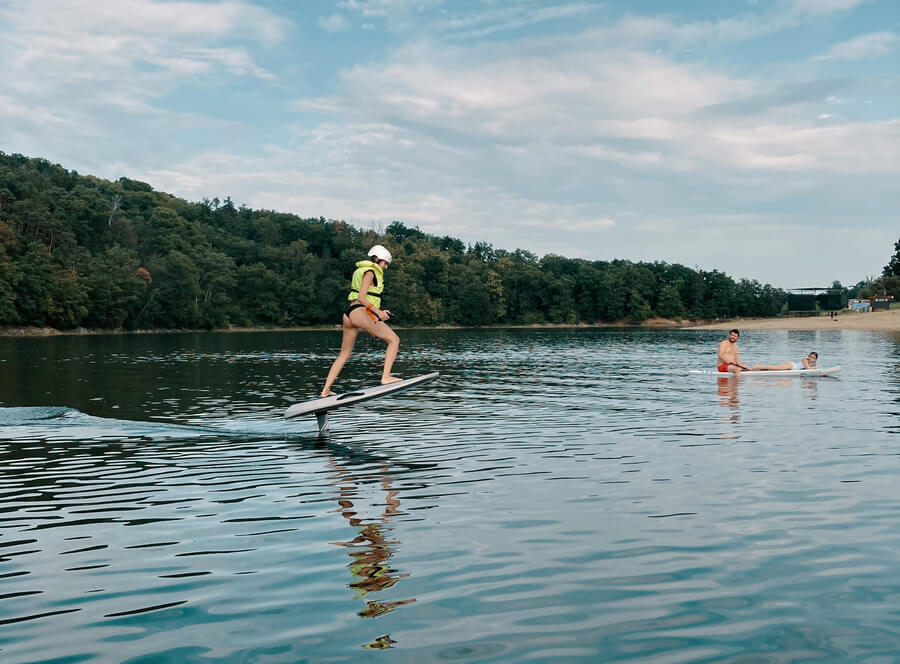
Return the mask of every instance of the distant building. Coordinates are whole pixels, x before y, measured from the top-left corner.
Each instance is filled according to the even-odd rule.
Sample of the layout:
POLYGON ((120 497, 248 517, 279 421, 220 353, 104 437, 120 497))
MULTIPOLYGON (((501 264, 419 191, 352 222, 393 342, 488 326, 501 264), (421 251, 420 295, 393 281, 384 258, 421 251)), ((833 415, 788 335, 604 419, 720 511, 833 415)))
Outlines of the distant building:
POLYGON ((790 289, 787 297, 788 311, 796 313, 814 313, 822 311, 836 311, 842 309, 842 293, 841 289, 825 287, 810 287, 790 289))
POLYGON ((883 295, 867 299, 852 299, 848 300, 847 308, 852 311, 868 312, 888 310, 893 299, 893 296, 887 295, 883 295))
POLYGON ((893 296, 887 295, 880 296, 876 296, 871 300, 872 306, 872 310, 875 311, 887 310, 890 308, 890 304, 893 299, 893 296))

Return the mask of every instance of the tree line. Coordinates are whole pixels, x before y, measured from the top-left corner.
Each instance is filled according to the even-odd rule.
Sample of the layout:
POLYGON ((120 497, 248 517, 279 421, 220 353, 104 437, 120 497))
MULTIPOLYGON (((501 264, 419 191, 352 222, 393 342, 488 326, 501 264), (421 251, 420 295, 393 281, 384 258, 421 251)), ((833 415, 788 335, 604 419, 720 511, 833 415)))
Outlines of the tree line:
POLYGON ((786 293, 767 284, 665 262, 595 261, 496 249, 486 242, 467 245, 454 237, 430 235, 397 221, 380 230, 358 228, 343 222, 234 205, 230 198, 189 202, 123 176, 115 182, 73 172, 43 159, 0 153, 0 325, 51 326, 60 329, 217 329, 232 326, 304 326, 336 323, 346 303, 350 274, 372 244, 387 245, 395 256, 388 275, 385 303, 401 325, 577 324, 628 321, 639 324, 651 317, 704 319, 779 315, 785 307, 786 293))
POLYGON ((883 268, 882 275, 877 278, 871 278, 857 284, 856 289, 858 293, 857 297, 869 298, 880 295, 892 295, 895 301, 900 301, 900 238, 894 245, 894 253, 891 257, 888 264, 883 268))

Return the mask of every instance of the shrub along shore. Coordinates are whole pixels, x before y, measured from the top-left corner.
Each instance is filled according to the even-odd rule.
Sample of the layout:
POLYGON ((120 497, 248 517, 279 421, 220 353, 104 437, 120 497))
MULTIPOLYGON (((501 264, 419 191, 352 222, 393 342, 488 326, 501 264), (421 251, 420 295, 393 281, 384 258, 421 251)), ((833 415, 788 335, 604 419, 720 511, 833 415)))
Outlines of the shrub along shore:
POLYGON ((347 303, 349 277, 372 244, 385 244, 395 257, 386 280, 385 303, 403 326, 460 326, 471 327, 546 324, 616 324, 623 319, 636 326, 654 318, 704 320, 780 314, 787 300, 785 291, 754 280, 734 279, 719 270, 704 270, 671 263, 576 259, 550 254, 540 257, 528 251, 499 249, 481 241, 470 244, 449 236, 434 236, 395 220, 384 228, 357 228, 343 221, 237 206, 228 198, 189 202, 127 177, 112 181, 79 174, 44 160, 0 153, 0 325, 20 328, 158 330, 331 326, 347 303))
MULTIPOLYGON (((580 328, 613 328, 636 327, 658 329, 691 330, 728 330, 736 328, 742 331, 757 330, 852 330, 900 332, 900 308, 894 310, 864 313, 843 311, 835 318, 824 315, 800 317, 785 316, 764 318, 743 318, 705 322, 651 318, 637 326, 627 319, 612 323, 501 325, 483 326, 489 329, 525 329, 580 328)), ((339 325, 327 325, 286 327, 263 326, 222 328, 214 330, 196 329, 177 329, 113 330, 78 328, 71 330, 60 330, 48 327, 28 327, 0 326, 0 337, 42 337, 70 335, 137 334, 161 334, 195 332, 240 333, 244 332, 333 331, 339 329, 339 325)), ((425 326, 406 326, 394 325, 395 329, 456 329, 466 327, 451 325, 425 326)))

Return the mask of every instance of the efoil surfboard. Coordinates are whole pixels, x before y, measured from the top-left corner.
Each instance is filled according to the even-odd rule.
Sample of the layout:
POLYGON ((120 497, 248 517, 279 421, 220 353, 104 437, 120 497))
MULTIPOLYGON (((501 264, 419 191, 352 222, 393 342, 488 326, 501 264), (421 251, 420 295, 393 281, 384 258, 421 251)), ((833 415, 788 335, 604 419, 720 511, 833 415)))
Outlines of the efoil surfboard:
MULTIPOLYGON (((794 370, 775 370, 765 371, 761 370, 755 371, 742 371, 740 376, 767 377, 797 377, 828 376, 837 374, 841 369, 839 365, 834 367, 794 370)), ((734 375, 732 372, 720 372, 713 370, 693 370, 688 373, 694 374, 713 375, 720 377, 727 378, 734 375)))
POLYGON ((284 418, 289 419, 305 415, 314 414, 319 415, 336 408, 347 406, 398 392, 433 381, 439 376, 439 371, 424 375, 396 382, 353 391, 292 405, 284 412, 284 418))

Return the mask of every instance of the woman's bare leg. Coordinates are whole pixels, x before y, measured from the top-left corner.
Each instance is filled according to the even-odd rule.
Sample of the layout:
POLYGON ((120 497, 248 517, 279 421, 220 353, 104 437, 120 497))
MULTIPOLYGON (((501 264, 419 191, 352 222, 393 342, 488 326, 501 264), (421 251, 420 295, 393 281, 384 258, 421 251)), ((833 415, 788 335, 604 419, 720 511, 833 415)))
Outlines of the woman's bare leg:
POLYGON ((324 397, 334 394, 331 389, 338 376, 347 360, 351 355, 359 330, 352 323, 346 315, 343 316, 342 341, 341 349, 338 356, 333 363, 329 371, 321 396, 324 397))
POLYGON ((353 325, 386 342, 387 346, 385 354, 385 360, 381 383, 386 384, 400 381, 401 379, 390 375, 391 371, 399 349, 399 337, 385 322, 373 321, 363 308, 353 310, 350 314, 350 320, 353 325))
POLYGON ((758 370, 764 371, 773 370, 789 370, 793 368, 793 362, 788 362, 778 365, 755 365, 750 369, 755 371, 758 370))

